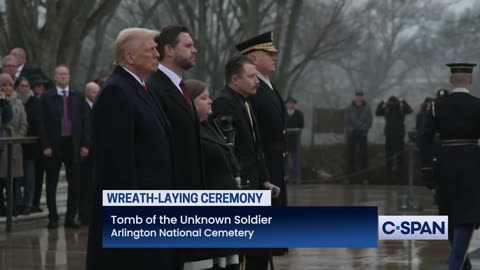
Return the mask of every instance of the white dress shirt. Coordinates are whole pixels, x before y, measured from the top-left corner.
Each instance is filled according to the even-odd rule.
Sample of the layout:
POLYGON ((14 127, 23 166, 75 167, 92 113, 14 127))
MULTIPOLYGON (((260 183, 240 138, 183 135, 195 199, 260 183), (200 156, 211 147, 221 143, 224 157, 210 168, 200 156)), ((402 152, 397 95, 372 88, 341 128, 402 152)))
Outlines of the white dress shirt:
POLYGON ((456 93, 470 93, 468 89, 464 88, 456 88, 451 92, 456 93))
POLYGON ((58 95, 63 97, 63 91, 66 91, 67 98, 69 95, 69 86, 67 86, 67 87, 63 89, 57 85, 56 88, 57 89, 57 93, 58 95))
POLYGON ((93 102, 92 102, 87 98, 85 98, 86 101, 90 108, 91 110, 93 107, 93 102))
POLYGON ((158 69, 162 71, 173 83, 175 85, 182 95, 183 97, 183 93, 180 87, 180 83, 182 79, 179 75, 174 72, 160 63, 158 65, 158 69))
POLYGON ((123 70, 124 69, 130 74, 143 86, 145 86, 145 82, 141 80, 138 76, 127 68, 122 66, 123 70))
POLYGON ((269 86, 272 91, 273 89, 273 87, 268 77, 263 75, 259 73, 257 73, 258 78, 259 78, 269 86))
POLYGON ((17 68, 17 71, 15 75, 16 78, 20 78, 19 77, 24 67, 24 64, 23 64, 17 68))

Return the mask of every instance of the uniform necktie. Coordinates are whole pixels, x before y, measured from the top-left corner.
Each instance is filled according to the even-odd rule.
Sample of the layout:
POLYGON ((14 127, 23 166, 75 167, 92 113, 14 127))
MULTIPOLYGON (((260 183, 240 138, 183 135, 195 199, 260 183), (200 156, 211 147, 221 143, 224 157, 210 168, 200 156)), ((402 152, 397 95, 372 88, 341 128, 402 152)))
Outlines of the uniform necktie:
POLYGON ((190 107, 192 110, 192 104, 191 99, 188 88, 183 80, 180 83, 180 87, 184 97, 187 103, 190 107))
POLYGON ((245 105, 249 119, 250 123, 253 136, 253 137, 256 142, 255 129, 254 131, 253 119, 251 113, 250 107, 248 101, 245 101, 245 105))

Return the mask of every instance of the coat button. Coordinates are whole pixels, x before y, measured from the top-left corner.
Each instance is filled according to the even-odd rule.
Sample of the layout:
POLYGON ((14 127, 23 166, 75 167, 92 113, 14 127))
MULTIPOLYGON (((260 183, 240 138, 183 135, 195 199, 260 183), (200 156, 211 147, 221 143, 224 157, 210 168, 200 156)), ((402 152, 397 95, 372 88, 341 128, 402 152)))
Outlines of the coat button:
POLYGON ((283 134, 285 135, 287 133, 286 130, 283 130, 283 134))
POLYGON ((285 151, 283 154, 283 158, 284 158, 288 155, 287 154, 285 151))

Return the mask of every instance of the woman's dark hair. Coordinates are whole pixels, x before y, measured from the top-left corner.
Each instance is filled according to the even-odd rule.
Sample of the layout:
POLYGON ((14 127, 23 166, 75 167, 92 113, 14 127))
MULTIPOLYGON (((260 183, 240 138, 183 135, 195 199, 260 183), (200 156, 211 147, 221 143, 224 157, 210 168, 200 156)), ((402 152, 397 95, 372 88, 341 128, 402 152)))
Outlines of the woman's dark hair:
POLYGON ((20 77, 15 81, 14 85, 14 89, 18 88, 18 86, 22 83, 20 82, 27 81, 29 84, 30 86, 30 81, 25 77, 20 77))
POLYGON ((186 80, 185 83, 188 89, 192 100, 193 100, 204 92, 208 87, 209 86, 205 83, 197 80, 186 80))

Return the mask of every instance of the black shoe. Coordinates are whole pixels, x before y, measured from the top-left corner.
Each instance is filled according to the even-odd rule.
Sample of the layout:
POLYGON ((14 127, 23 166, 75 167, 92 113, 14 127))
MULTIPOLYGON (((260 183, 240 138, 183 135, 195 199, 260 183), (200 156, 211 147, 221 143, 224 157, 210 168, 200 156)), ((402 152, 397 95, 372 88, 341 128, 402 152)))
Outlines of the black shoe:
POLYGON ((58 227, 58 221, 54 221, 50 220, 47 226, 48 229, 57 229, 58 227))
POLYGON ((43 212, 43 209, 39 207, 32 207, 31 209, 31 213, 38 213, 43 212))
POLYGON ((71 228, 76 229, 80 228, 80 224, 78 222, 74 221, 65 221, 65 225, 64 223, 65 228, 71 228))
POLYGON ((25 207, 20 213, 20 215, 30 215, 31 211, 31 208, 27 207, 25 207))

